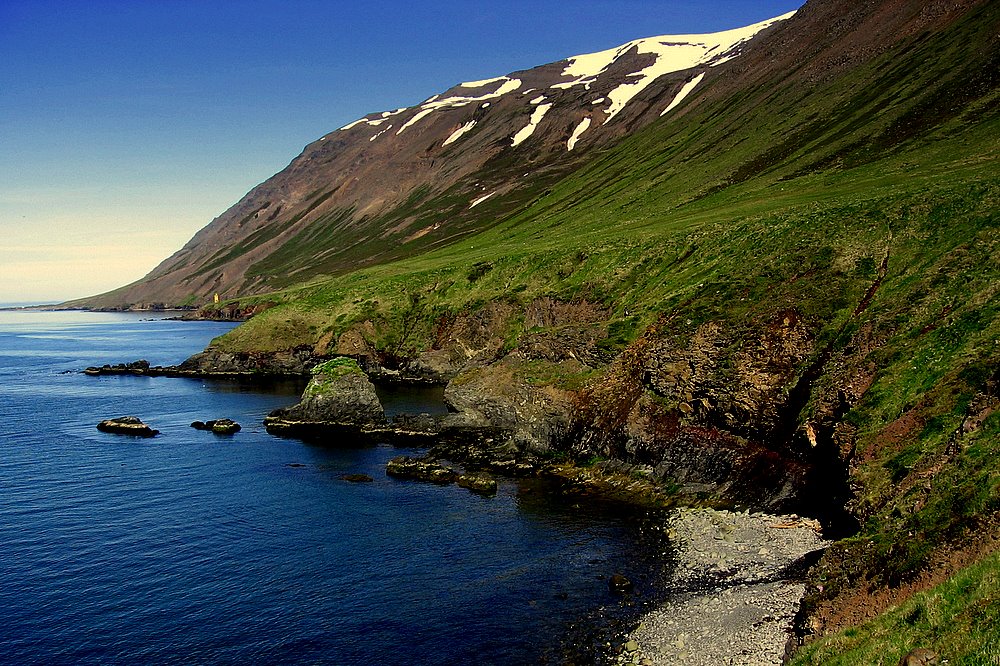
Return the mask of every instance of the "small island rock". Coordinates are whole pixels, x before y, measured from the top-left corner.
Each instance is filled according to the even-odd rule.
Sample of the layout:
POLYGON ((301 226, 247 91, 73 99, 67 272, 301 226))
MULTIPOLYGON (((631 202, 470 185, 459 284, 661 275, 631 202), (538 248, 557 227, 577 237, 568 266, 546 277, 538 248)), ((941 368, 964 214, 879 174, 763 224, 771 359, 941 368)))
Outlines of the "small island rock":
POLYGON ((311 380, 304 390, 300 402, 292 407, 275 410, 265 419, 265 425, 271 433, 293 432, 315 428, 334 428, 357 429, 385 423, 385 413, 372 383, 354 360, 349 358, 336 358, 313 367, 311 380))
POLYGON ((138 417, 132 416, 125 416, 102 421, 97 425, 97 429, 103 432, 118 434, 124 434, 142 437, 153 437, 160 432, 152 428, 141 421, 138 417))
POLYGON ((198 430, 210 431, 216 434, 232 434, 241 430, 241 425, 231 419, 226 418, 222 419, 203 421, 195 421, 191 423, 191 427, 198 430))
POLYGON ((241 425, 233 420, 226 418, 222 419, 219 419, 212 422, 211 427, 212 432, 216 434, 232 434, 241 430, 241 425))

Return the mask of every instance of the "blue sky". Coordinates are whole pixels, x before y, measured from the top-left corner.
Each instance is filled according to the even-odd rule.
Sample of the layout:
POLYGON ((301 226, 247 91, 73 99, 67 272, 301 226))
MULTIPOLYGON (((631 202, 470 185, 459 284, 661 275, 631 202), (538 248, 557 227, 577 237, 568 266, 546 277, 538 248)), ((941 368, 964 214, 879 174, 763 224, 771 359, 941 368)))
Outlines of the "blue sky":
POLYGON ((487 78, 654 35, 710 32, 748 25, 798 8, 798 0, 641 1, 627 0, 444 2, 375 2, 155 0, 0 0, 0 303, 63 300, 102 292, 138 279, 256 185, 285 166, 307 143, 367 113, 413 105, 459 82, 487 78))

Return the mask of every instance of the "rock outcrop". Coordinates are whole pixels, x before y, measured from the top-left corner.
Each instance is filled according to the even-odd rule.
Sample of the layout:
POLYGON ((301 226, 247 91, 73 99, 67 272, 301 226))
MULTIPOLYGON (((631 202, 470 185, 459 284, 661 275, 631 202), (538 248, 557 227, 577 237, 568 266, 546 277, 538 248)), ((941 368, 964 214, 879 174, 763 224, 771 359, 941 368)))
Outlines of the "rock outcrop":
POLYGON ((150 370, 150 363, 145 360, 138 360, 133 362, 116 364, 114 365, 106 364, 102 366, 92 366, 85 369, 84 373, 91 376, 123 374, 131 374, 138 375, 147 374, 150 370))
POLYGON ((438 462, 404 456, 400 456, 390 460, 386 466, 386 475, 398 478, 418 480, 444 485, 456 482, 459 476, 458 472, 454 469, 438 462))
POLYGON ((325 358, 314 355, 312 346, 306 345, 276 352, 232 353, 210 347, 204 351, 189 358, 174 369, 181 375, 250 375, 309 376, 311 369, 325 358))
POLYGON ((539 455, 549 453, 568 431, 571 419, 572 398, 569 393, 552 387, 539 388, 531 385, 518 375, 512 363, 502 362, 490 366, 470 368, 448 383, 445 392, 445 401, 469 426, 496 430, 503 441, 497 443, 504 446, 510 451, 539 455))
POLYGON ((386 474, 391 477, 428 482, 440 485, 448 485, 454 483, 475 493, 488 496, 496 494, 498 487, 497 481, 487 474, 479 472, 470 472, 462 473, 438 461, 424 458, 414 458, 407 456, 399 456, 390 460, 386 466, 386 474))
POLYGON ((292 407, 278 409, 271 412, 265 420, 266 429, 273 434, 290 435, 310 434, 320 431, 361 432, 367 428, 384 425, 386 421, 384 410, 372 383, 354 360, 347 358, 338 358, 313 367, 311 380, 304 391, 300 402, 292 407))

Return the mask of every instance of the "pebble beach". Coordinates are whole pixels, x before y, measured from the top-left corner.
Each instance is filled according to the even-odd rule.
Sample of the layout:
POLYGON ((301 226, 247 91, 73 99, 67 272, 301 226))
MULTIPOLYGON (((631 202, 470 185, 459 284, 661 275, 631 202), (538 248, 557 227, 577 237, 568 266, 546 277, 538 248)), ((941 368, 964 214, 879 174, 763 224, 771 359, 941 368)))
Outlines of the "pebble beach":
POLYGON ((680 509, 673 514, 666 530, 677 552, 677 567, 667 584, 668 600, 644 617, 636 630, 626 637, 617 663, 647 666, 716 666, 723 663, 744 666, 780 666, 805 587, 801 579, 809 561, 830 544, 821 537, 819 522, 792 515, 774 515, 704 509, 680 509))

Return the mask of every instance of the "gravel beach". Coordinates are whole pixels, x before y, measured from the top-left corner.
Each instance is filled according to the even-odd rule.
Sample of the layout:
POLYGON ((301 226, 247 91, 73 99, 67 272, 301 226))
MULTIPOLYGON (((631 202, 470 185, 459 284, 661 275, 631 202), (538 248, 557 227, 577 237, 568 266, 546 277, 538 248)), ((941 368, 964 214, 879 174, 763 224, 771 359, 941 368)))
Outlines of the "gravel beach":
POLYGON ((782 516, 701 509, 679 509, 672 517, 667 530, 677 553, 677 568, 668 584, 669 600, 644 617, 638 628, 628 637, 618 664, 693 666, 728 664, 743 666, 780 666, 804 589, 801 579, 808 565, 829 543, 822 538, 818 522, 796 516, 782 516))

